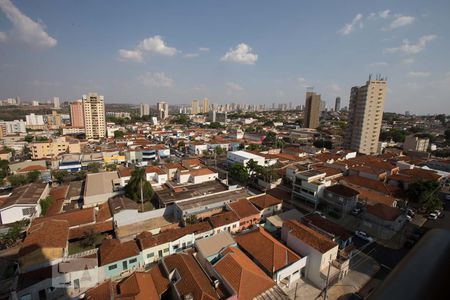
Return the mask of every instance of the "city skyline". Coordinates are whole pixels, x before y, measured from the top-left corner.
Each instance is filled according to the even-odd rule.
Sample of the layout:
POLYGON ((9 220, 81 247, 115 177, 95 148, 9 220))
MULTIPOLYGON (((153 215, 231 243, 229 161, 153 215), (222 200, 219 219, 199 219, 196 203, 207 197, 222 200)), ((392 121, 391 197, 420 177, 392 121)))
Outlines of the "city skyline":
POLYGON ((55 1, 25 2, 0 0, 0 51, 4 59, 0 66, 2 98, 19 97, 25 100, 48 99, 58 96, 62 101, 75 100, 86 91, 95 91, 104 96, 107 103, 154 104, 163 99, 172 104, 188 104, 194 99, 208 98, 210 103, 229 103, 266 104, 292 102, 294 106, 303 105, 306 88, 310 86, 326 101, 328 108, 332 108, 336 97, 341 97, 341 107, 347 106, 351 88, 366 80, 370 74, 381 74, 388 78, 389 86, 386 97, 385 111, 403 112, 407 110, 415 114, 449 112, 450 64, 446 58, 450 45, 444 25, 449 23, 446 14, 450 7, 450 3, 439 1, 424 3, 417 1, 362 3, 355 1, 344 6, 337 3, 327 3, 327 10, 323 10, 324 3, 304 4, 291 1, 282 4, 256 1, 223 3, 216 5, 201 1, 193 3, 141 3, 108 5, 104 2, 59 3, 55 1), (101 15, 102 24, 94 20, 96 15, 101 15))

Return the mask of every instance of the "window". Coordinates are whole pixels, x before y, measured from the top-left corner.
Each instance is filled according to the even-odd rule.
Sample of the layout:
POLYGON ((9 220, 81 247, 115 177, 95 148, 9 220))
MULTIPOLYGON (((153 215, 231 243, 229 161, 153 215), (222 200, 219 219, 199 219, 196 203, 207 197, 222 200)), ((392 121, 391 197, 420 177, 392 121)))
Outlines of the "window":
POLYGON ((154 257, 154 253, 153 252, 148 254, 147 253, 147 258, 149 258, 154 257))
POLYGON ((35 209, 33 208, 25 208, 21 210, 23 211, 22 212, 24 216, 32 215, 35 211, 35 209))
POLYGON ((130 264, 138 262, 137 261, 137 259, 135 258, 131 259, 129 261, 130 264))
POLYGON ((165 248, 164 251, 164 253, 168 253, 169 252, 169 248, 165 248))
POLYGON ((108 270, 113 270, 117 268, 117 265, 115 264, 110 266, 109 265, 108 270))

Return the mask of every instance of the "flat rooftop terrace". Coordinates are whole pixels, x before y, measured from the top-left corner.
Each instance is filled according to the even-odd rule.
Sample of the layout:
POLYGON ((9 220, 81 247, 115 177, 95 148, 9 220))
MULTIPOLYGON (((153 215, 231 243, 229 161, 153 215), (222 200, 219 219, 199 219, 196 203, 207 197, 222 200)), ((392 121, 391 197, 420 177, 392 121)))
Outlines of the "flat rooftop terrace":
POLYGON ((183 200, 187 200, 195 197, 212 195, 217 193, 224 192, 228 190, 227 186, 223 184, 216 180, 212 181, 206 182, 199 184, 188 185, 176 187, 172 189, 166 186, 164 186, 162 190, 155 191, 161 202, 166 205, 183 200))
POLYGON ((177 206, 184 210, 188 210, 199 207, 211 205, 216 203, 225 202, 230 202, 235 201, 239 199, 246 198, 252 195, 248 191, 247 189, 241 189, 237 190, 232 190, 222 193, 218 195, 211 195, 198 198, 186 201, 177 202, 177 206))

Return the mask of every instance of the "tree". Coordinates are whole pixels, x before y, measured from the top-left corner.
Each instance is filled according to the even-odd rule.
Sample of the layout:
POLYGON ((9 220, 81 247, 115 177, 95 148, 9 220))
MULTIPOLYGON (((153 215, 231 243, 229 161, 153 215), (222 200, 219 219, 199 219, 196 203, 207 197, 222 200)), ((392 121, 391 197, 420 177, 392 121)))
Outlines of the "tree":
POLYGON ((136 168, 133 172, 130 179, 128 183, 125 187, 125 195, 129 198, 137 202, 141 202, 141 188, 142 186, 143 201, 150 201, 153 196, 153 190, 150 183, 146 179, 146 174, 144 168, 136 168))
POLYGON ((183 149, 184 149, 186 145, 184 141, 180 141, 179 143, 178 141, 178 148, 182 150, 183 149))
POLYGON ((25 175, 19 174, 15 174, 17 175, 10 175, 8 178, 9 183, 13 186, 13 187, 18 186, 24 185, 28 183, 27 177, 25 175))
POLYGON ((99 163, 95 162, 93 163, 89 163, 87 167, 88 172, 91 173, 98 173, 100 169, 101 165, 99 163))
POLYGON ((187 125, 189 121, 189 118, 185 115, 180 115, 176 116, 173 120, 173 123, 183 125, 187 125))
POLYGON ((62 182, 67 175, 69 174, 68 171, 64 170, 53 170, 51 173, 52 177, 57 180, 57 181, 62 182))
POLYGON ((332 147, 332 142, 328 140, 319 139, 319 140, 314 141, 313 145, 317 148, 322 148, 331 149, 332 147))
POLYGON ((114 137, 115 139, 119 139, 124 137, 124 132, 120 130, 116 130, 115 132, 114 130, 114 137))
POLYGON ((81 242, 82 246, 85 247, 90 247, 95 246, 96 240, 96 235, 93 229, 89 229, 89 230, 84 231, 84 238, 81 242))
POLYGON ((258 150, 259 148, 260 147, 256 144, 250 144, 247 148, 247 150, 252 151, 258 150))
POLYGON ((29 143, 31 143, 34 139, 35 138, 31 135, 26 135, 24 138, 25 141, 29 143))
POLYGON ((8 248, 14 246, 17 242, 19 240, 22 238, 22 231, 23 233, 25 227, 29 224, 29 220, 24 219, 23 220, 15 222, 9 229, 6 233, 0 235, 0 249, 8 248))
POLYGON ((38 182, 41 177, 41 175, 40 171, 36 170, 35 170, 28 172, 26 176, 27 178, 28 183, 38 182))
POLYGON ((41 215, 45 216, 47 213, 48 209, 52 206, 53 202, 53 199, 49 196, 40 201, 41 211, 41 215))
POLYGON ((198 223, 198 219, 196 215, 192 215, 186 218, 186 224, 194 224, 198 223))
POLYGON ((247 184, 249 179, 249 175, 248 171, 243 165, 239 163, 235 163, 235 165, 234 163, 230 169, 229 174, 229 175, 236 180, 245 185, 247 184))
POLYGON ((2 179, 9 175, 9 162, 6 160, 0 160, 0 178, 2 179))
POLYGON ((216 146, 214 150, 216 154, 220 156, 220 155, 224 154, 225 150, 220 146, 216 146))
POLYGON ((435 209, 441 209, 443 205, 439 197, 440 185, 437 181, 418 181, 409 185, 407 192, 410 201, 423 205, 429 212, 435 209))

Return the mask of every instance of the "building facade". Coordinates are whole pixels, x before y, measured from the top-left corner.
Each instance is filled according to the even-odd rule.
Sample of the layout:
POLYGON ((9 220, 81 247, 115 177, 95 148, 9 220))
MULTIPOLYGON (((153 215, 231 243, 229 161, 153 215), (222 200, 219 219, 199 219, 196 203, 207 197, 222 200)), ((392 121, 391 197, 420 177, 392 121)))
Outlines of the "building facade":
POLYGON ((157 108, 159 115, 160 120, 167 119, 169 116, 169 106, 167 102, 158 102, 157 104, 157 108))
POLYGON ((375 80, 369 79, 364 86, 351 88, 349 107, 348 125, 344 143, 345 147, 359 152, 363 154, 371 155, 378 153, 378 144, 381 127, 384 108, 385 95, 387 88, 387 81, 378 75, 375 80))
POLYGON ((86 138, 102 138, 106 135, 105 112, 104 101, 104 97, 95 93, 90 93, 83 96, 83 103, 84 121, 86 138))
POLYGON ((148 104, 141 103, 140 106, 140 117, 146 116, 150 114, 150 108, 148 104))
POLYGON ((82 100, 76 100, 70 104, 70 114, 72 128, 73 127, 81 128, 84 127, 84 122, 83 105, 82 100))
POLYGON ((319 125, 319 120, 321 104, 321 98, 320 94, 316 94, 315 92, 309 91, 306 94, 305 106, 304 125, 305 128, 317 128, 319 125))

